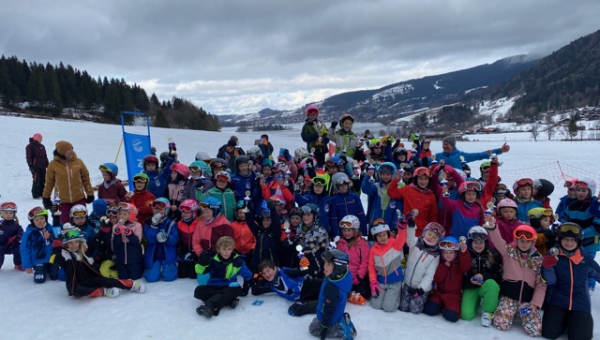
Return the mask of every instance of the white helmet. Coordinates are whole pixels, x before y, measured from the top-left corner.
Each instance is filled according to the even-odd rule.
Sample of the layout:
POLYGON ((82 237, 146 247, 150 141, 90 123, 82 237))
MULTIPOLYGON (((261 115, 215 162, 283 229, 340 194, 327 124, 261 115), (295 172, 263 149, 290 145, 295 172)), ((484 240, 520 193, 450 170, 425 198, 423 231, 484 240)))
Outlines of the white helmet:
POLYGON ((294 153, 294 157, 296 162, 300 162, 305 158, 309 156, 309 153, 306 148, 302 147, 300 147, 296 149, 294 153))
POLYGON ((199 161, 200 160, 204 160, 211 159, 211 158, 207 153, 203 151, 198 151, 195 157, 195 160, 199 161))
POLYGON ((390 227, 382 220, 384 219, 378 219, 374 221, 373 221, 372 225, 371 230, 370 229, 372 235, 375 236, 380 233, 385 231, 390 232, 390 227), (377 221, 381 221, 381 223, 376 223, 374 222, 379 222, 377 221))
POLYGON ((359 232, 358 231, 360 227, 360 222, 358 218, 356 216, 352 215, 347 215, 343 217, 343 218, 339 223, 339 227, 342 229, 354 229, 355 232, 359 232))
POLYGON ((72 218, 78 212, 84 212, 86 216, 88 213, 88 212, 85 206, 80 204, 76 204, 78 205, 74 205, 70 210, 70 217, 72 218))
POLYGON ((246 150, 246 154, 249 156, 256 158, 262 155, 262 152, 258 146, 255 145, 246 150))

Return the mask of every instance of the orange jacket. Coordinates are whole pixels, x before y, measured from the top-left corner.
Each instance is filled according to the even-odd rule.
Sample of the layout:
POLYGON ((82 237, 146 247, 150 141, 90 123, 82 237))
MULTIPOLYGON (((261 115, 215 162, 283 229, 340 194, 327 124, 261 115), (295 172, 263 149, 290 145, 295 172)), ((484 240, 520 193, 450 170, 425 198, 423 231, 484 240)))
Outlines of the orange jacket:
POLYGON ((438 211, 436 198, 432 191, 428 189, 422 192, 414 183, 398 189, 398 181, 395 177, 388 186, 387 193, 391 199, 399 199, 403 200, 403 213, 406 214, 414 209, 418 209, 418 214, 415 219, 416 227, 416 236, 419 238, 425 226, 429 223, 438 221, 438 211))
POLYGON ((241 254, 246 254, 254 250, 257 241, 254 235, 245 221, 237 221, 237 220, 232 223, 232 227, 234 232, 235 250, 241 254))
POLYGON ((62 203, 72 203, 86 198, 86 196, 93 196, 94 192, 90 180, 88 170, 82 160, 74 153, 71 159, 66 160, 56 154, 48 166, 45 179, 46 183, 41 197, 50 198, 53 191, 57 185, 58 195, 62 203))

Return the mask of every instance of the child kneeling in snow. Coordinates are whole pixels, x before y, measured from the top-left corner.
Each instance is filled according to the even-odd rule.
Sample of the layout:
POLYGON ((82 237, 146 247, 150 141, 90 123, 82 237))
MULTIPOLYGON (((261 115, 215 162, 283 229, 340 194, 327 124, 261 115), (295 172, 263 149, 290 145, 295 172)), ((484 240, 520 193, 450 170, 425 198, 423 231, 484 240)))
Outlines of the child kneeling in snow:
POLYGON ((349 261, 348 255, 342 251, 337 249, 324 252, 324 272, 325 280, 321 288, 317 308, 317 317, 315 317, 309 326, 309 332, 314 336, 318 337, 322 340, 328 338, 341 338, 347 340, 351 340, 355 337, 357 333, 348 313, 345 313, 346 301, 347 295, 350 291, 352 286, 352 277, 347 268, 349 261))
POLYGON ((104 296, 109 297, 117 297, 120 293, 120 289, 123 289, 141 293, 145 292, 145 287, 141 282, 126 279, 122 280, 104 277, 94 265, 94 260, 86 255, 86 242, 83 234, 79 229, 74 227, 70 223, 63 224, 62 239, 57 239, 52 242, 53 250, 53 254, 51 260, 54 264, 59 266, 65 271, 66 279, 66 286, 69 296, 82 297, 86 296, 91 298, 104 296))

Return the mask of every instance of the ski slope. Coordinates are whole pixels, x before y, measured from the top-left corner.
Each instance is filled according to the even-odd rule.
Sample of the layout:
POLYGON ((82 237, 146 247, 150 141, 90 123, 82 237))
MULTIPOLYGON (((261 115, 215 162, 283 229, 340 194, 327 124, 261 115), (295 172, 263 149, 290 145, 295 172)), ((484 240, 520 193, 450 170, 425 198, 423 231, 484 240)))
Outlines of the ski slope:
MULTIPOLYGON (((239 307, 232 311, 225 308, 220 315, 209 320, 197 315, 195 311, 201 302, 192 298, 196 280, 182 279, 169 283, 162 282, 147 284, 147 292, 143 295, 126 292, 116 299, 103 298, 95 299, 68 297, 64 282, 47 282, 42 285, 34 285, 32 276, 12 269, 12 257, 8 255, 0 272, 0 298, 3 314, 0 318, 1 339, 55 339, 71 337, 88 340, 107 339, 313 339, 308 332, 308 326, 314 316, 292 317, 287 314, 289 302, 273 295, 242 298, 239 307), (265 301, 260 307, 251 304, 257 299, 265 301)), ((101 163, 114 161, 121 139, 121 127, 116 125, 20 118, 0 116, 2 156, 4 161, 0 163, 0 200, 14 200, 19 206, 18 216, 25 225, 27 211, 42 202, 30 197, 31 178, 25 160, 25 148, 29 137, 38 132, 42 133, 50 159, 56 141, 63 139, 71 142, 77 155, 85 162, 90 172, 93 184, 100 184, 101 176, 98 167, 101 163)), ((387 313, 364 306, 347 305, 358 332, 358 339, 402 338, 407 339, 529 339, 516 319, 512 329, 506 332, 481 327, 479 317, 469 322, 462 321, 452 324, 441 318, 397 312, 387 313)), ((593 151, 600 146, 599 142, 531 142, 529 134, 512 134, 511 138, 523 138, 520 142, 512 144, 511 152, 499 157, 504 163, 499 172, 503 178, 522 173, 523 177, 534 176, 530 171, 540 171, 561 160, 589 173, 598 172, 593 151)), ((151 128, 152 143, 160 152, 166 150, 169 137, 177 143, 180 161, 187 164, 194 160, 195 152, 202 150, 212 155, 234 134, 239 137, 241 146, 246 150, 261 133, 234 133, 235 128, 227 128, 220 132, 212 132, 151 128)), ((292 151, 303 144, 300 137, 300 124, 293 124, 294 130, 268 133, 276 152, 282 146, 292 151)), ((457 147, 463 151, 474 152, 502 146, 502 135, 495 140, 486 135, 487 142, 458 142, 457 147)), ((357 123, 354 129, 358 134, 368 128, 374 133, 386 128, 382 125, 357 123)), ((121 152, 116 162, 120 169, 120 178, 126 178, 125 158, 121 152)), ((594 318, 600 316, 599 292, 592 296, 594 318)), ((558 183, 551 200, 555 206, 565 191, 558 183)), ((441 141, 432 141, 432 151, 441 152, 441 141)), ((478 163, 472 163, 473 173, 478 176, 478 163)), ((599 339, 600 332, 596 330, 593 334, 599 339)))

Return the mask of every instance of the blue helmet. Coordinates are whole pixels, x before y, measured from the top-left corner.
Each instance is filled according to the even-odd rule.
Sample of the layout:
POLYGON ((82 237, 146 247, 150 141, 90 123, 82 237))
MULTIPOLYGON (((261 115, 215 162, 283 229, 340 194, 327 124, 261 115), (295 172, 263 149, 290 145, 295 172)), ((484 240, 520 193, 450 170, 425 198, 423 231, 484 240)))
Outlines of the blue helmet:
POLYGON ((329 159, 326 163, 327 166, 335 166, 339 167, 343 166, 343 163, 341 158, 337 156, 333 156, 329 158, 329 159))
POLYGON ((382 167, 390 167, 392 174, 392 175, 396 175, 395 174, 397 168, 396 167, 393 163, 389 162, 383 162, 377 169, 377 173, 379 173, 382 169, 382 167))
POLYGON ((221 213, 220 212, 221 207, 221 203, 217 198, 211 197, 207 197, 209 198, 204 199, 202 203, 200 205, 201 207, 206 209, 207 208, 212 209, 213 211, 214 216, 216 216, 221 213))
POLYGON ((118 175, 118 167, 116 164, 112 163, 103 163, 105 164, 100 165, 99 169, 103 172, 105 172, 112 173, 114 177, 118 175))
POLYGON ((458 240, 455 237, 451 236, 445 236, 441 241, 438 247, 442 250, 452 250, 456 251, 460 249, 460 244, 458 240))

